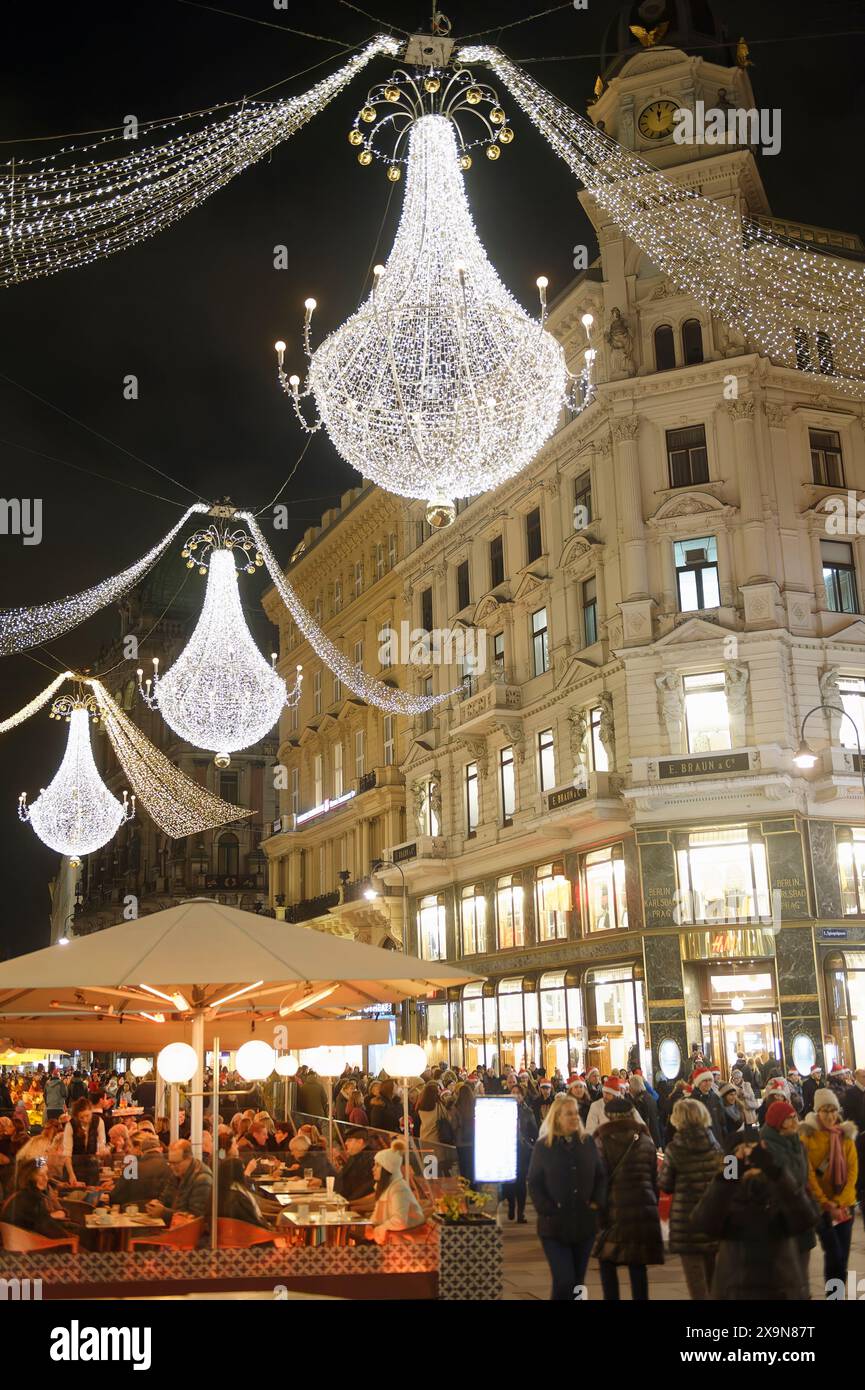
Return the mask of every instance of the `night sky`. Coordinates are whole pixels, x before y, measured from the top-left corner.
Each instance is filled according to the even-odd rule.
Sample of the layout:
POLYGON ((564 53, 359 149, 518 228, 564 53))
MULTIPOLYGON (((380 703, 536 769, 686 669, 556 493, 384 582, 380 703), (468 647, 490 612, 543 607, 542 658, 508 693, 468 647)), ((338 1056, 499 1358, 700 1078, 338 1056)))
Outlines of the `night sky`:
MULTIPOLYGON (((315 340, 338 324, 366 293, 368 268, 389 249, 400 201, 380 169, 360 169, 345 137, 368 86, 387 75, 389 60, 379 59, 310 126, 172 228, 133 249, 86 267, 4 290, 0 302, 0 494, 43 498, 43 544, 24 547, 19 538, 0 536, 0 608, 58 598, 127 567, 167 531, 192 498, 177 483, 208 499, 227 494, 239 505, 261 508, 284 481, 305 442, 275 381, 273 341, 288 340, 287 362, 301 365, 299 335, 305 296, 318 298, 315 340), (123 378, 132 372, 139 379, 139 400, 123 400, 123 378), (273 247, 289 247, 290 269, 274 270, 273 247), (68 463, 105 475, 105 482, 73 470, 68 463), (128 453, 171 475, 169 483, 128 453), (125 481, 169 500, 129 491, 125 481)), ((143 3, 17 6, 4 17, 7 40, 0 55, 0 160, 45 154, 64 142, 27 143, 38 137, 116 126, 130 113, 144 122, 241 97, 319 65, 276 89, 276 97, 300 92, 347 60, 335 46, 277 30, 291 25, 354 46, 380 27, 338 0, 275 7, 265 0, 226 0, 234 16, 170 0, 143 3)), ((760 162, 774 213, 862 233, 860 100, 863 37, 816 37, 865 29, 858 0, 753 5, 753 0, 719 0, 718 10, 733 40, 743 33, 751 43, 756 103, 783 110, 783 151, 760 162)), ((532 307, 536 275, 546 273, 553 298, 571 279, 574 243, 594 245, 569 174, 505 99, 517 139, 495 167, 480 159, 466 178, 480 237, 509 287, 532 307)), ((48 938, 48 882, 58 861, 15 816, 16 798, 25 787, 32 800, 60 763, 66 730, 42 713, 0 741, 0 958, 44 945, 48 938)), ((591 0, 587 13, 566 5, 550 16, 485 36, 516 59, 565 55, 567 60, 532 64, 528 71, 568 103, 584 111, 598 70, 604 30, 620 11, 618 0, 591 0)), ((321 435, 314 442, 286 493, 297 530, 276 535, 276 553, 287 559, 291 544, 357 478, 321 435)), ((444 5, 458 38, 547 9, 541 0, 474 0, 444 5)), ((52 678, 45 666, 22 654, 0 661, 0 717, 18 708, 52 678)), ((110 611, 52 645, 62 665, 89 666, 119 621, 110 611)), ((430 7, 410 0, 371 0, 361 7, 401 29, 426 28, 430 7)))

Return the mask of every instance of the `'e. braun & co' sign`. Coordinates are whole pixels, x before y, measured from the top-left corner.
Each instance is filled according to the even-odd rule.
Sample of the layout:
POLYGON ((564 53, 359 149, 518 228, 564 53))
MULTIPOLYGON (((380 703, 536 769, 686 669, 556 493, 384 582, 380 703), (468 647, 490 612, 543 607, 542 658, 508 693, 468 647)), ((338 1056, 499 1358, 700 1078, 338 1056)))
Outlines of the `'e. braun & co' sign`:
POLYGON ((728 772, 749 771, 749 753, 742 753, 724 753, 697 757, 663 760, 659 760, 658 767, 660 780, 684 777, 696 777, 728 772))

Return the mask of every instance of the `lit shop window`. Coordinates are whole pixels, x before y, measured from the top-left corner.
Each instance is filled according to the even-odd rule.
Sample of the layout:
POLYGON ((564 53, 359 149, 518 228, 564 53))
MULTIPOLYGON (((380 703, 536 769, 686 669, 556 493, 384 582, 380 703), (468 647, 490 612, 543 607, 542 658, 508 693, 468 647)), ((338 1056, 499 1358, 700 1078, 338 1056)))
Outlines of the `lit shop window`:
POLYGON ((516 876, 506 875, 498 878, 496 893, 496 907, 498 948, 503 949, 525 945, 523 890, 522 884, 516 876))
POLYGON ((717 557, 717 539, 712 536, 674 542, 674 556, 678 589, 679 611, 686 612, 714 609, 720 605, 717 557))
POLYGON ((592 851, 586 854, 583 861, 583 875, 587 925, 590 932, 628 927, 628 918, 623 845, 617 844, 592 851))
POLYGON ((850 719, 839 719, 839 734, 841 745, 858 752, 859 745, 865 753, 865 679, 856 677, 840 677, 838 683, 841 704, 844 710, 851 718, 855 724, 859 741, 858 745, 850 719))
POLYGON ((756 837, 750 838, 746 826, 724 829, 694 832, 685 836, 677 851, 677 858, 680 894, 679 912, 681 921, 690 922, 714 921, 723 922, 769 918, 771 905, 764 841, 756 837))
POLYGON ((446 959, 446 910, 439 896, 429 895, 421 899, 417 916, 417 927, 421 958, 436 961, 446 959))
POLYGON ((564 875, 563 863, 551 863, 536 868, 536 904, 539 941, 548 941, 568 938, 568 914, 572 905, 571 883, 564 875))
POLYGON ((540 1022, 543 1040, 543 1062, 548 1078, 558 1068, 565 1078, 573 1071, 584 1071, 586 1066, 581 991, 564 970, 542 975, 539 982, 540 1022))
POLYGON ((859 915, 865 913, 865 827, 852 827, 848 829, 836 829, 838 866, 842 898, 842 910, 845 915, 859 915))
POLYGON ((730 729, 724 672, 713 672, 704 674, 685 676, 683 680, 688 748, 691 755, 731 749, 730 729))
POLYGON ((596 1066, 604 1073, 633 1065, 629 1060, 634 1045, 645 1075, 650 1060, 646 1044, 643 991, 642 981, 634 979, 633 966, 615 966, 604 968, 592 968, 586 972, 585 987, 588 1066, 596 1066))
POLYGON ((502 1067, 512 1067, 517 1071, 540 1062, 540 1043, 538 1023, 537 995, 526 990, 526 983, 521 978, 501 980, 498 987, 498 999, 500 1059, 502 1067))
POLYGON ((461 895, 461 913, 462 951, 463 955, 479 954, 486 950, 486 901, 475 885, 469 885, 463 888, 461 895))

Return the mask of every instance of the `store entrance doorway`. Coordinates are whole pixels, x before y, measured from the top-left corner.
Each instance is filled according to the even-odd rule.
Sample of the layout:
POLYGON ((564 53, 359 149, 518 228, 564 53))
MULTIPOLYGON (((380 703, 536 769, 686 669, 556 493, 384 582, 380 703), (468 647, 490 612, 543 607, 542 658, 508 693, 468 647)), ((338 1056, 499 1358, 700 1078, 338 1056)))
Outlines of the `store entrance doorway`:
POLYGON ((727 1081, 738 1052, 750 1057, 761 1052, 770 1058, 774 1057, 780 1065, 782 1060, 781 1033, 777 1011, 770 1010, 758 1012, 727 1012, 701 1015, 704 1044, 709 1046, 714 1064, 720 1067, 723 1078, 727 1081))

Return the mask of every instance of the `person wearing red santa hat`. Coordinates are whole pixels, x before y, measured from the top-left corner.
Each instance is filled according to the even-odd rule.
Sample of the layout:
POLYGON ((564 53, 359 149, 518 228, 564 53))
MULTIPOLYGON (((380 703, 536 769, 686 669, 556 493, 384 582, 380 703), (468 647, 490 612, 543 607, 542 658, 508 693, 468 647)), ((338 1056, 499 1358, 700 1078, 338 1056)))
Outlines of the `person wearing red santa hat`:
MULTIPOLYGON (((606 1108, 608 1102, 621 1100, 629 1097, 628 1084, 615 1075, 604 1077, 602 1085, 602 1098, 592 1103, 588 1111, 585 1128, 588 1134, 594 1134, 600 1126, 606 1124, 608 1119, 606 1108)), ((635 1117, 641 1125, 646 1126, 642 1117, 635 1109, 635 1117)))
POLYGON ((697 1066, 692 1074, 693 1098, 706 1106, 710 1113, 710 1125, 715 1139, 721 1150, 725 1147, 730 1129, 730 1125, 724 1111, 723 1103, 714 1085, 714 1077, 711 1069, 706 1066, 697 1066))
POLYGON ((593 1102, 602 1098, 602 1086, 601 1075, 599 1069, 593 1066, 586 1073, 585 1078, 590 1098, 593 1102))
POLYGON ((790 1090, 788 1082, 782 1077, 776 1076, 768 1079, 762 1101, 757 1113, 757 1122, 759 1126, 765 1123, 768 1110, 773 1103, 779 1101, 790 1102, 790 1090))

